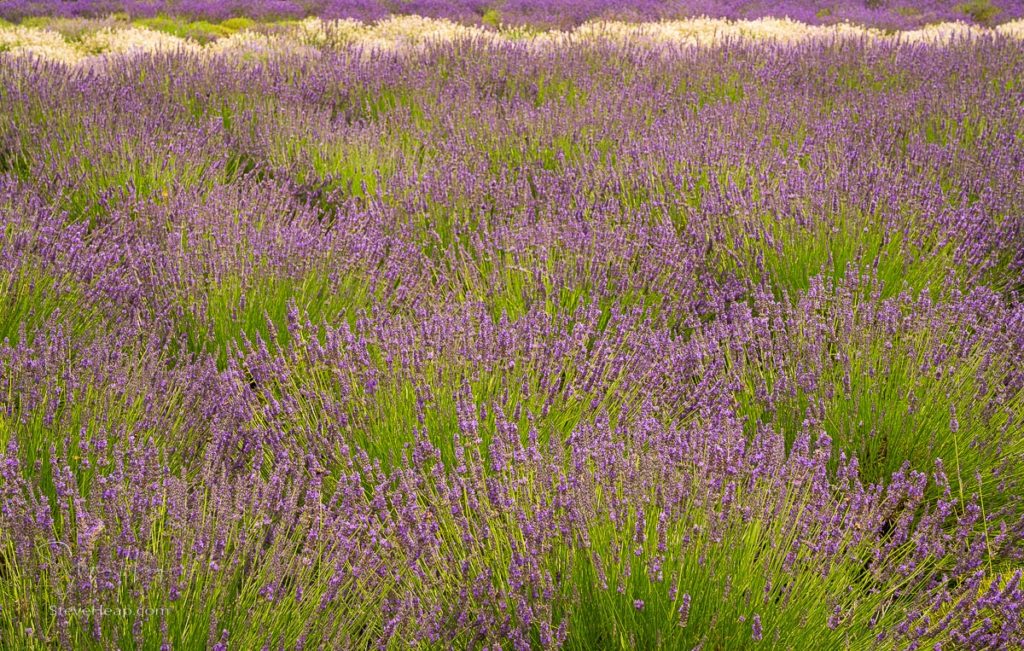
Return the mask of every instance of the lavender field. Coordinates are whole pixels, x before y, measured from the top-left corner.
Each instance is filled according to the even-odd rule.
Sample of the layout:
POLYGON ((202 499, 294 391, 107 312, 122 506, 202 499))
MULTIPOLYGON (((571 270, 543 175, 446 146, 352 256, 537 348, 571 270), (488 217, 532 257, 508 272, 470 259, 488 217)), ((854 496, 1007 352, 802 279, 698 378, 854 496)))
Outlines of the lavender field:
POLYGON ((1024 649, 1024 3, 856 2, 769 4, 591 0, 387 4, 373 0, 256 3, 0 0, 0 506, 0 649, 909 649, 1024 649))

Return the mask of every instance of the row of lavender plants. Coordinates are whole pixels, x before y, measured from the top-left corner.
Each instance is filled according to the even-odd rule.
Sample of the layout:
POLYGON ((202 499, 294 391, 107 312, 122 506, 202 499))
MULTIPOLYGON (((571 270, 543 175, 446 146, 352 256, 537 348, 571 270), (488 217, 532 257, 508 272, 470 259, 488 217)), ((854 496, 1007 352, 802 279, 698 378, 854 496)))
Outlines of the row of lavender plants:
POLYGON ((208 20, 221 20, 244 17, 266 20, 295 19, 313 15, 329 18, 352 18, 366 21, 379 20, 395 14, 426 16, 479 24, 511 23, 564 28, 595 19, 640 20, 676 19, 703 16, 731 19, 753 19, 767 17, 787 17, 812 24, 830 24, 845 21, 893 29, 904 29, 942 21, 963 21, 989 25, 1024 17, 1024 1, 1017 0, 702 0, 311 0, 1 0, 0 18, 17 21, 45 17, 102 17, 114 13, 126 13, 136 17, 175 16, 208 20))
POLYGON ((849 40, 788 45, 736 42, 708 49, 579 42, 550 50, 480 42, 437 44, 415 52, 335 50, 249 59, 178 53, 125 56, 83 69, 24 57, 0 61, 0 649, 554 648, 1012 649, 1024 643, 1022 466, 1024 448, 1024 51, 1019 42, 994 36, 937 46, 849 40))

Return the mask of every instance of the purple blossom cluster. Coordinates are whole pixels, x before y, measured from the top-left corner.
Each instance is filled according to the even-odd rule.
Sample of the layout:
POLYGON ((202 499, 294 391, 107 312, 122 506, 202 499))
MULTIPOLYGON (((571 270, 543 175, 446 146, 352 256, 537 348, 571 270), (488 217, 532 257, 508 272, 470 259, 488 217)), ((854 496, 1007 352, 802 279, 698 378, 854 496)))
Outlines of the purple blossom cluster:
POLYGON ((326 18, 352 18, 367 21, 379 20, 392 15, 418 15, 476 24, 504 23, 566 28, 594 19, 641 20, 675 19, 702 16, 731 19, 752 19, 768 17, 784 17, 812 24, 854 23, 893 29, 917 27, 935 22, 954 21, 994 24, 1024 17, 1024 4, 1019 0, 915 0, 907 2, 892 0, 803 0, 780 2, 734 0, 355 0, 4 0, 0 5, 0 17, 15 21, 37 16, 102 17, 114 13, 127 13, 134 17, 169 15, 208 20, 224 20, 236 17, 247 17, 264 20, 301 18, 314 15, 326 18))
POLYGON ((349 50, 231 59, 178 52, 113 58, 84 69, 21 57, 0 63, 0 648, 670 648, 846 648, 1011 649, 1024 645, 1024 515, 1020 498, 1024 476, 1024 216, 1023 48, 1008 38, 990 37, 938 46, 845 40, 668 49, 582 42, 555 50, 471 42, 429 45, 417 53, 349 50))

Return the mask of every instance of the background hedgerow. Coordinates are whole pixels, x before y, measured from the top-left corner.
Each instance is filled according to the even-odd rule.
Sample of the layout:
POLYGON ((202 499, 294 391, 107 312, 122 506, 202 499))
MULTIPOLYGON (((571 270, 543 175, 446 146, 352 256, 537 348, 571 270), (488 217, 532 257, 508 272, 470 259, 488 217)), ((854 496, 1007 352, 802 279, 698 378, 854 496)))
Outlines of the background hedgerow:
MULTIPOLYGON (((880 37, 671 44, 646 31, 618 39, 581 36, 543 48, 527 39, 428 41, 379 49, 325 35, 296 46, 269 27, 199 25, 206 4, 180 18, 154 17, 153 28, 218 33, 208 46, 113 55, 72 63, 0 53, 0 648, 757 648, 1015 648, 1024 644, 1022 465, 1024 453, 1024 192, 1024 133, 1020 123, 1024 49, 1006 34, 921 44, 880 37), (249 49, 212 50, 233 38, 249 49)), ((58 27, 69 38, 85 38, 71 17, 58 27)), ((500 19, 533 6, 508 2, 500 19)))

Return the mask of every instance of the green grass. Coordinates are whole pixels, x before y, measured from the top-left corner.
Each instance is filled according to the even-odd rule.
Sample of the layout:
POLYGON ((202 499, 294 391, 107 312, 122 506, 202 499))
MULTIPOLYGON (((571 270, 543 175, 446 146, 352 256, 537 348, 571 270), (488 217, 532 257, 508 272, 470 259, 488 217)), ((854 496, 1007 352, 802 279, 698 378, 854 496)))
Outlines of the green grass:
POLYGON ((242 17, 233 18, 220 22, 212 22, 204 20, 192 21, 176 16, 159 15, 151 18, 136 19, 132 22, 137 25, 172 35, 180 38, 192 40, 201 43, 207 43, 240 31, 250 30, 257 27, 258 23, 250 19, 242 17))
POLYGON ((956 9, 969 17, 976 22, 983 25, 989 25, 993 24, 997 16, 1002 13, 1002 9, 989 0, 970 0, 972 1, 957 5, 956 9))

